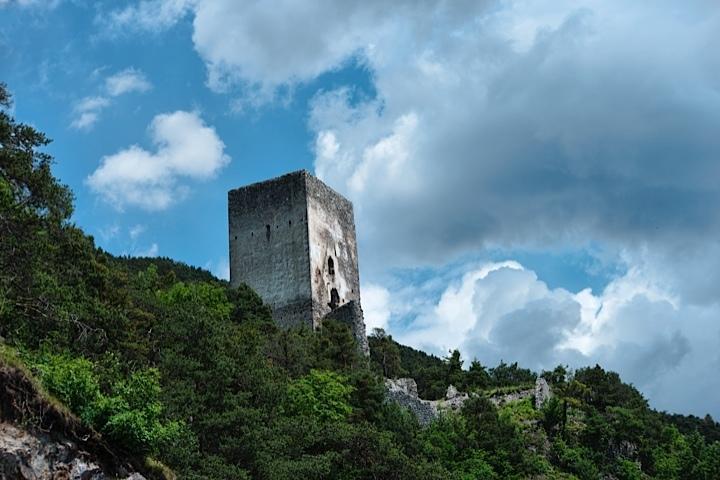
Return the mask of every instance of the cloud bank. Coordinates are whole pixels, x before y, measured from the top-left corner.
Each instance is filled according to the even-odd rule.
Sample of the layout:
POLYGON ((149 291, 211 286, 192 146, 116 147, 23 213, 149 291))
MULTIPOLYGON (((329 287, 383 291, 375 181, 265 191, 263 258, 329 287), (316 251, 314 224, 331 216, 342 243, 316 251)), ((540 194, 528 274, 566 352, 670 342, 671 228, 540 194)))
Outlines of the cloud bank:
POLYGON ((187 180, 207 180, 214 177, 231 159, 224 152, 225 146, 213 128, 205 125, 197 113, 180 111, 155 116, 149 127, 149 133, 155 148, 152 152, 137 145, 133 145, 116 153, 102 158, 100 166, 86 179, 87 186, 119 211, 130 205, 151 211, 163 210, 185 197, 188 192, 187 180))
POLYGON ((406 296, 415 296, 410 289, 399 291, 393 303, 385 303, 383 315, 394 319, 387 327, 401 341, 444 356, 451 349, 459 348, 468 359, 476 358, 486 365, 495 366, 500 360, 517 361, 522 365, 539 371, 559 365, 581 366, 599 363, 607 368, 622 372, 623 378, 639 387, 650 399, 653 407, 675 411, 690 411, 699 415, 720 413, 713 395, 707 393, 720 391, 720 381, 713 373, 720 365, 720 305, 700 308, 685 303, 659 285, 640 259, 622 276, 612 281, 597 295, 588 289, 575 293, 559 288, 551 289, 531 271, 514 262, 492 263, 473 268, 450 283, 435 302, 429 299, 409 312, 393 311, 395 305, 404 303, 406 296))
POLYGON ((162 1, 152 0, 118 11, 118 17, 148 16, 134 24, 156 32, 192 15, 194 48, 205 63, 209 88, 248 96, 260 103, 272 100, 281 89, 309 83, 352 62, 368 72, 374 94, 360 96, 353 85, 318 93, 310 105, 309 126, 314 137, 315 173, 354 201, 364 273, 374 287, 363 290, 372 325, 386 325, 404 341, 438 350, 456 346, 492 365, 502 358, 545 369, 560 361, 577 365, 597 361, 616 370, 642 388, 658 407, 720 415, 710 400, 720 394, 717 378, 720 316, 720 183, 720 136, 720 62, 710 52, 720 50, 720 6, 707 0, 632 3, 616 0, 417 2, 246 2, 241 5, 230 0, 162 1), (445 274, 444 266, 486 248, 533 251, 593 248, 597 246, 624 271, 599 292, 549 288, 537 275, 514 262, 445 274), (426 267, 422 279, 392 276, 393 269, 426 267))

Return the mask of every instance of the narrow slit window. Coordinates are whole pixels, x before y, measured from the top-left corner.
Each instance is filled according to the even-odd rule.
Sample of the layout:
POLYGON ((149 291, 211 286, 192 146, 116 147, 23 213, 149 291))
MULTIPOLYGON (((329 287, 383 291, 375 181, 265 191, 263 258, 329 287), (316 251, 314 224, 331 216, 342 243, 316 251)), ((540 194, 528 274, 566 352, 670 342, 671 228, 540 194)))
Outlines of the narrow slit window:
POLYGON ((328 257, 328 272, 330 275, 334 275, 335 274, 334 261, 332 257, 328 257))
POLYGON ((266 239, 269 241, 271 233, 271 229, 270 225, 266 225, 266 239))

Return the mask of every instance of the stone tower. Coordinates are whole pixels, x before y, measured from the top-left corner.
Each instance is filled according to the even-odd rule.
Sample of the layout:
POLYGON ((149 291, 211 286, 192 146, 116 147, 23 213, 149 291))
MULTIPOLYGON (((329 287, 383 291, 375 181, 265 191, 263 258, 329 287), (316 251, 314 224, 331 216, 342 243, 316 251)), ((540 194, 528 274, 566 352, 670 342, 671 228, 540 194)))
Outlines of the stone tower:
POLYGON ((232 190, 228 192, 230 281, 234 287, 244 282, 254 289, 272 309, 275 322, 284 327, 305 325, 314 329, 319 328, 324 317, 331 317, 349 324, 362 351, 367 354, 367 341, 360 303, 358 264, 353 208, 350 201, 304 170, 232 190))

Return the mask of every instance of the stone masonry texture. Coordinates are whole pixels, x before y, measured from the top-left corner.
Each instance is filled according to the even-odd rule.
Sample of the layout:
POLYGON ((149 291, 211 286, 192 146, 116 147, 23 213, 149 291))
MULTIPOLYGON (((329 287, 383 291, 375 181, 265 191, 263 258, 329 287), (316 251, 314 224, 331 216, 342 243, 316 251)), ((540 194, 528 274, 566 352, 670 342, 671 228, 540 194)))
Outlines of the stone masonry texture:
POLYGON ((361 348, 367 345, 360 301, 358 262, 353 207, 349 201, 306 171, 298 171, 269 180, 232 190, 228 193, 230 282, 234 287, 244 282, 254 289, 272 309, 275 321, 283 327, 306 326, 315 329, 319 327, 322 319, 332 311, 351 302, 355 305, 342 315, 346 322, 348 313, 353 315, 351 328, 358 339, 361 348))

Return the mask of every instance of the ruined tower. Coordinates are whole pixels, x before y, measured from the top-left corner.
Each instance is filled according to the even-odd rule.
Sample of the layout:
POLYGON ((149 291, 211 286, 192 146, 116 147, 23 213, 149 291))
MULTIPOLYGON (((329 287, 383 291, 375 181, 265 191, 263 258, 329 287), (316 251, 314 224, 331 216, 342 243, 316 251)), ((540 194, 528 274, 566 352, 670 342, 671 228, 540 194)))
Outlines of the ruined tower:
POLYGON ((323 318, 332 317, 349 325, 362 351, 367 354, 367 342, 360 303, 358 264, 353 208, 350 201, 304 170, 228 191, 230 282, 234 287, 244 282, 254 289, 272 309, 275 322, 284 327, 305 325, 314 329, 319 328, 323 318))

